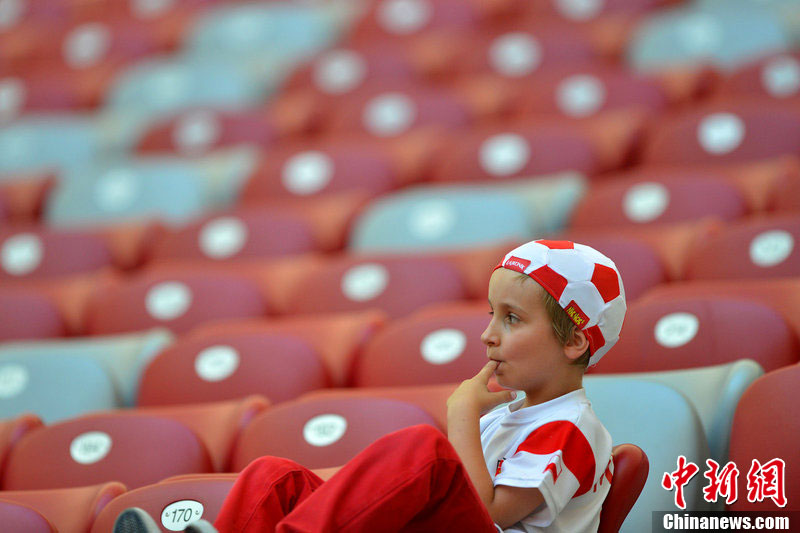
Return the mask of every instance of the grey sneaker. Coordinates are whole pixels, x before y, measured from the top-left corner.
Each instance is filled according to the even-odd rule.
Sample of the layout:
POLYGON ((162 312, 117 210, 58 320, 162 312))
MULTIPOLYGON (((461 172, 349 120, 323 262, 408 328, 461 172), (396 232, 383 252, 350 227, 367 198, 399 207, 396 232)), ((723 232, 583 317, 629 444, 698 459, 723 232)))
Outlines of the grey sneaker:
POLYGON ((117 518, 114 525, 113 533, 161 533, 161 530, 149 514, 143 509, 135 507, 131 507, 123 511, 117 518))
POLYGON ((193 533, 218 533, 218 530, 214 528, 214 526, 206 520, 200 519, 188 525, 184 530, 184 532, 193 533))

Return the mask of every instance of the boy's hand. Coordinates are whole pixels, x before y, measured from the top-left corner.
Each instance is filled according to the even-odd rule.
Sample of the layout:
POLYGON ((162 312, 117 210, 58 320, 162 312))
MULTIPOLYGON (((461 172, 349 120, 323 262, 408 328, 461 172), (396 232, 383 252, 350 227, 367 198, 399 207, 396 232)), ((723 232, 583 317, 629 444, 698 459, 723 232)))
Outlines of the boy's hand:
POLYGON ((515 397, 515 392, 509 391, 491 392, 488 388, 488 382, 498 365, 497 361, 489 361, 473 378, 463 381, 447 400, 448 415, 466 413, 481 416, 496 406, 506 402, 512 401, 515 397))

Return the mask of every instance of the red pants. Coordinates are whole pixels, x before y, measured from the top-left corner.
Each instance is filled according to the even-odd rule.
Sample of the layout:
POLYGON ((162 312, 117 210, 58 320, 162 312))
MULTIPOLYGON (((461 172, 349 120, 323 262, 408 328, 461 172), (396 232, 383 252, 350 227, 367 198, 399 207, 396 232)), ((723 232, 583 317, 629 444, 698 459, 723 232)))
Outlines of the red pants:
POLYGON ((351 460, 325 483, 311 471, 289 460, 273 457, 260 457, 242 471, 225 501, 215 524, 220 533, 245 532, 314 533, 337 532, 345 533, 466 531, 480 533, 497 533, 496 528, 470 481, 457 454, 443 434, 431 426, 418 425, 395 432, 379 439, 351 460))

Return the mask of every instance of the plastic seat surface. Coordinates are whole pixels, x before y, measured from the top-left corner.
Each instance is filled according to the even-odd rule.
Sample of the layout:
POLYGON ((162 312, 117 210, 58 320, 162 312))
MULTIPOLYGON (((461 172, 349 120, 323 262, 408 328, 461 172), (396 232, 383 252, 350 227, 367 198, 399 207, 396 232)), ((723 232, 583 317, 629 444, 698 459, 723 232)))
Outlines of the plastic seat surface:
POLYGON ((800 65, 800 54, 789 52, 783 52, 769 55, 740 66, 738 69, 721 80, 717 91, 720 96, 745 95, 773 98, 779 100, 793 99, 800 95, 800 83, 797 79, 796 73, 800 65))
POLYGON ((249 208, 206 216, 180 227, 166 230, 154 243, 149 255, 152 260, 208 260, 217 261, 233 259, 265 259, 273 256, 299 254, 314 251, 316 247, 314 229, 308 220, 292 210, 249 208))
POLYGON ((47 423, 68 419, 90 412, 114 408, 120 405, 114 385, 106 372, 97 362, 84 358, 62 354, 41 353, 37 354, 7 352, 0 356, 0 373, 3 377, 4 398, 0 405, 0 417, 7 418, 27 413, 34 413, 47 423))
POLYGON ((193 431, 181 423, 164 418, 121 412, 86 416, 47 426, 26 435, 12 450, 3 477, 3 490, 34 490, 83 486, 117 480, 132 489, 176 474, 210 472, 212 467, 208 452, 193 431))
POLYGON ((214 319, 264 316, 269 308, 255 283, 243 277, 210 271, 194 270, 182 274, 156 271, 144 273, 131 280, 96 289, 87 306, 86 317, 86 329, 91 334, 111 334, 149 329, 155 327, 164 327, 176 333, 183 333, 203 322, 214 319))
POLYGON ((33 533, 54 533, 57 531, 52 523, 51 523, 40 513, 31 507, 23 504, 7 501, 0 499, 0 519, 7 531, 15 531, 33 533))
POLYGON ((752 359, 767 371, 797 363, 800 357, 797 350, 797 335, 777 310, 757 301, 737 296, 689 295, 664 296, 630 303, 620 340, 614 347, 614 355, 591 369, 592 373, 619 373, 679 370, 731 363, 740 359, 752 359))
POLYGON ((254 459, 263 455, 270 455, 289 458, 309 468, 319 468, 337 466, 345 463, 377 438, 399 429, 416 424, 437 424, 429 414, 413 404, 392 400, 369 398, 329 398, 324 400, 305 399, 288 402, 273 408, 260 415, 245 429, 234 457, 233 469, 239 471, 254 459))
POLYGON ((163 531, 181 530, 189 524, 201 518, 213 523, 221 508, 223 502, 236 478, 213 475, 196 475, 183 479, 167 480, 126 492, 110 502, 97 517, 91 530, 94 533, 104 533, 113 530, 114 521, 121 512, 130 507, 139 507, 148 512, 163 531))
POLYGON ((488 324, 487 307, 468 304, 463 306, 451 305, 444 308, 425 310, 391 322, 374 336, 364 349, 357 362, 353 380, 356 387, 380 387, 426 385, 456 383, 472 377, 486 362, 486 348, 479 338, 488 324))
POLYGON ((324 365, 315 348, 302 338, 284 334, 268 333, 214 335, 199 339, 182 339, 156 356, 144 370, 137 400, 138 406, 153 405, 186 404, 234 399, 253 394, 263 395, 274 403, 290 400, 305 392, 328 386, 330 382, 324 365), (183 376, 178 383, 174 379, 177 375, 183 376))
POLYGON ((439 258, 420 256, 355 256, 331 259, 309 270, 308 277, 294 284, 289 291, 287 313, 309 313, 358 311, 374 308, 384 311, 391 317, 398 317, 409 313, 425 305, 436 302, 461 300, 466 297, 466 290, 458 270, 450 263, 439 258))
POLYGON ((800 275, 800 254, 794 244, 800 236, 800 217, 794 213, 769 217, 756 218, 730 224, 717 234, 712 236, 697 244, 687 258, 686 279, 746 279, 789 277, 800 275))
POLYGON ((85 164, 98 154, 99 142, 96 130, 90 120, 82 116, 59 114, 45 114, 21 118, 9 124, 0 126, 0 171, 7 172, 32 171, 55 168, 59 169, 74 165, 85 164))
MULTIPOLYGON (((733 511, 800 511, 798 503, 800 496, 800 476, 798 472, 798 448, 794 444, 794 439, 800 430, 797 404, 794 400, 800 375, 800 366, 795 365, 765 374, 754 382, 742 396, 733 420, 730 445, 730 457, 739 467, 741 474, 738 479, 739 499, 728 507, 733 511), (747 475, 755 460, 764 465, 776 458, 785 463, 785 507, 779 508, 776 501, 768 497, 761 501, 750 502, 748 498, 747 475)), ((756 474, 755 479, 764 479, 768 475, 765 470, 760 475, 756 474)))
POLYGON ((244 431, 255 418, 269 407, 269 401, 263 396, 252 395, 245 398, 232 400, 179 405, 139 407, 136 412, 142 415, 159 417, 177 422, 188 428, 196 435, 210 455, 211 469, 203 472, 233 472, 232 462, 234 453, 244 431))
MULTIPOLYGON (((163 328, 145 332, 119 335, 71 338, 52 340, 17 342, 10 342, 0 345, 0 362, 6 358, 10 360, 26 361, 33 358, 64 358, 69 361, 77 361, 77 365, 83 369, 87 365, 80 361, 91 361, 86 370, 91 375, 96 375, 95 366, 100 366, 107 374, 113 384, 114 396, 118 399, 113 403, 128 407, 134 405, 142 373, 147 363, 173 341, 173 335, 163 328)), ((79 390, 69 394, 80 394, 79 390)), ((35 403, 39 403, 42 399, 37 399, 35 403)), ((71 377, 74 372, 67 372, 71 377)), ((104 408, 113 406, 109 403, 104 408)))
POLYGON ((774 14, 746 0, 703 5, 694 4, 657 13, 640 25, 627 49, 627 61, 634 69, 651 71, 700 62, 710 62, 724 69, 731 69, 762 54, 787 49, 791 46, 789 33, 774 14))
POLYGON ((40 292, 32 290, 3 287, 0 290, 0 316, 4 317, 0 325, 0 341, 7 341, 11 340, 58 337, 67 333, 63 318, 53 299, 40 292))
POLYGON ((638 446, 630 444, 615 445, 612 451, 614 470, 610 490, 603 503, 601 511, 598 533, 611 533, 618 532, 628 514, 638 498, 648 477, 649 463, 646 455, 638 446))
MULTIPOLYGON (((55 527, 55 531, 71 531, 80 532, 89 531, 97 517, 108 504, 127 490, 124 484, 117 482, 109 482, 95 485, 70 488, 37 490, 6 490, 0 491, 0 499, 24 505, 34 509, 44 517, 55 527)), ((21 530, 27 533, 28 529, 21 530)))
POLYGON ((536 223, 529 214, 523 201, 505 191, 459 187, 427 187, 401 191, 371 202, 354 224, 348 246, 351 251, 362 253, 427 251, 441 251, 478 246, 514 240, 526 241, 537 233, 536 223))
MULTIPOLYGON (((647 454, 652 472, 657 473, 649 477, 639 498, 628 515, 621 531, 633 533, 649 530, 652 520, 651 511, 674 508, 674 494, 661 488, 661 473, 675 471, 677 456, 684 455, 688 461, 703 465, 709 453, 701 422, 690 401, 677 391, 666 385, 624 377, 587 376, 583 383, 595 412, 611 435, 614 442, 625 442, 637 445, 647 454)), ((706 510, 702 492, 702 481, 696 478, 683 488, 688 510, 706 510)))
POLYGON ((88 232, 79 232, 61 231, 38 227, 0 230, 0 282, 7 282, 22 279, 39 279, 96 270, 112 265, 111 251, 107 242, 101 235, 88 232))

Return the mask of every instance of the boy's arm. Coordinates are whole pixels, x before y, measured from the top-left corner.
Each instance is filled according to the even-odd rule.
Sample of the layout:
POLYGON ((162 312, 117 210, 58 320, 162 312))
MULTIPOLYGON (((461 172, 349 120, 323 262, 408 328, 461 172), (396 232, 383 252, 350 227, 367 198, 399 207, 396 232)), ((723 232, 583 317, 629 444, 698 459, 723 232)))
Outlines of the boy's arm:
POLYGON ((476 376, 463 382, 448 399, 448 439, 458 454, 470 478, 493 521, 503 528, 509 527, 529 514, 545 500, 538 489, 503 486, 495 487, 486 465, 480 438, 480 416, 495 406, 513 399, 513 393, 509 391, 493 392, 488 391, 487 383, 498 364, 491 360, 476 376))

